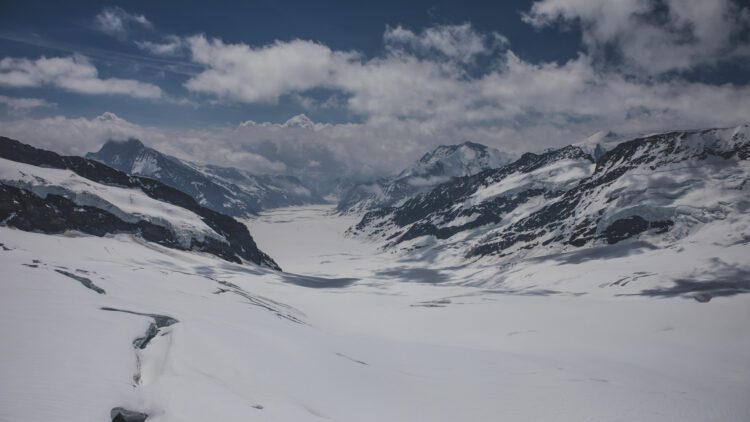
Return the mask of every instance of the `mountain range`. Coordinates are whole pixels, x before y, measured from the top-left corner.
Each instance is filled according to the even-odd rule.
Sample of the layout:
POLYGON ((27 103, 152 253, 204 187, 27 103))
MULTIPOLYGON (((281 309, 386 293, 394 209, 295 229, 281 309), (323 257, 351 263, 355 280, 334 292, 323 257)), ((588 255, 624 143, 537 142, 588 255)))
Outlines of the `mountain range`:
MULTIPOLYGON (((353 186, 337 205, 338 212, 362 216, 359 222, 348 230, 349 235, 377 240, 387 249, 437 254, 461 262, 490 256, 506 262, 604 244, 615 244, 632 238, 674 243, 716 220, 743 219, 745 207, 750 207, 742 192, 748 178, 748 126, 734 128, 668 132, 623 141, 615 134, 601 132, 580 143, 538 153, 526 153, 511 163, 508 155, 474 142, 438 147, 395 176, 353 186)), ((231 260, 245 259, 273 267, 277 265, 257 248, 243 226, 222 214, 246 217, 267 208, 323 202, 322 198, 290 176, 256 176, 237 169, 189 164, 144 146, 139 140, 109 141, 96 153, 89 153, 86 158, 60 156, 2 137, 0 156, 7 161, 3 167, 4 224, 35 231, 58 232, 74 229, 93 234, 129 232, 171 247, 208 251, 231 260), (148 198, 184 208, 194 217, 171 218, 162 208, 158 213, 123 203, 122 187, 133 201, 132 189, 139 189, 148 198), (241 251, 232 251, 228 244, 242 245, 241 251)))
POLYGON ((198 204, 191 196, 151 178, 129 175, 90 159, 73 156, 61 156, 53 152, 43 150, 0 136, 0 221, 5 225, 23 230, 57 234, 76 231, 96 236, 125 233, 134 235, 146 241, 175 249, 205 252, 232 262, 247 261, 278 270, 278 265, 267 255, 259 250, 245 225, 229 217, 198 204))
POLYGON ((385 206, 365 214, 357 225, 349 230, 351 234, 382 240, 387 247, 450 255, 459 261, 490 257, 506 262, 600 245, 614 244, 631 239, 646 239, 660 245, 676 245, 698 231, 709 230, 717 222, 734 221, 743 228, 750 223, 747 212, 750 207, 747 185, 750 174, 750 130, 746 125, 734 128, 669 132, 635 138, 612 145, 605 151, 602 144, 573 145, 539 154, 527 153, 508 165, 452 179, 395 206, 385 206))
POLYGON ((86 154, 87 158, 95 160, 128 174, 152 178, 184 192, 192 197, 200 204, 215 211, 228 215, 239 217, 248 217, 266 209, 288 206, 321 203, 325 200, 314 190, 304 184, 296 177, 287 175, 256 175, 244 170, 234 168, 209 165, 199 165, 181 160, 147 147, 136 138, 123 141, 107 141, 98 152, 86 154))
POLYGON ((424 155, 410 167, 403 170, 399 174, 369 182, 356 184, 347 191, 340 199, 337 208, 340 212, 355 213, 399 205, 416 194, 428 191, 434 187, 455 177, 464 176, 477 173, 486 169, 499 167, 509 162, 510 156, 496 149, 472 142, 465 142, 460 144, 440 146, 424 155))

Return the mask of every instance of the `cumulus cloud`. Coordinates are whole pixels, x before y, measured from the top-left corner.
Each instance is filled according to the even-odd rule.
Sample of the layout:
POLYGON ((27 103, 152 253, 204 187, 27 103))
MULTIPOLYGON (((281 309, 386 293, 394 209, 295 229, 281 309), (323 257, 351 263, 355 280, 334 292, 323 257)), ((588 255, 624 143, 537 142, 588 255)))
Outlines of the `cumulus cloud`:
MULTIPOLYGON (((500 115, 517 118, 533 115, 545 116, 557 124, 572 127, 606 127, 623 132, 633 132, 684 127, 729 126, 746 122, 750 111, 750 102, 744 98, 750 93, 750 87, 729 84, 713 85, 676 78, 666 81, 639 81, 618 73, 600 72, 592 65, 591 58, 584 55, 560 65, 552 64, 535 65, 525 62, 512 54, 508 56, 504 71, 487 75, 482 81, 481 95, 500 106, 500 115)), ((537 120, 530 124, 539 125, 537 120)))
MULTIPOLYGON (((205 66, 204 70, 185 84, 190 91, 212 95, 226 100, 248 103, 273 103, 286 94, 306 107, 321 106, 342 106, 364 117, 375 119, 425 119, 462 111, 466 108, 456 102, 469 100, 466 89, 471 87, 461 79, 465 76, 464 67, 445 62, 444 56, 449 53, 461 62, 468 57, 479 53, 467 48, 469 56, 461 55, 456 50, 460 41, 472 44, 478 39, 484 49, 490 37, 478 34, 467 25, 436 28, 419 35, 409 32, 411 36, 426 40, 421 44, 440 47, 442 56, 423 58, 407 52, 402 44, 398 49, 391 48, 386 56, 366 59, 352 52, 334 51, 328 47, 311 41, 295 40, 287 42, 279 41, 263 47, 253 47, 243 44, 225 44, 220 40, 197 36, 188 39, 193 60, 205 66), (315 88, 324 88, 334 90, 342 94, 322 103, 300 94, 315 88), (454 34, 444 40, 438 34, 454 34)), ((407 31, 402 28, 398 37, 405 41, 407 31)), ((387 33, 393 39, 394 30, 389 29, 387 33)))
MULTIPOLYGON (((283 122, 243 122, 236 125, 187 130, 143 127, 109 114, 90 119, 47 118, 0 122, 0 130, 43 145, 55 145, 71 154, 94 150, 106 139, 132 136, 175 156, 242 168, 259 173, 287 172, 303 177, 330 180, 343 176, 366 178, 397 172, 437 145, 472 140, 515 154, 575 142, 603 129, 630 135, 671 129, 728 126, 747 123, 750 112, 750 85, 712 84, 690 80, 688 74, 663 74, 741 57, 749 51, 732 19, 746 19, 744 10, 729 1, 691 3, 665 0, 666 9, 653 12, 651 0, 627 0, 609 3, 574 0, 542 0, 535 3, 524 19, 533 25, 580 24, 584 39, 583 50, 576 56, 561 62, 530 62, 517 55, 499 33, 481 33, 468 24, 438 26, 417 30, 400 27, 387 28, 383 36, 384 53, 371 57, 305 40, 278 41, 262 46, 232 43, 201 35, 163 41, 183 45, 199 72, 184 83, 188 91, 225 102, 272 104, 284 96, 311 110, 334 106, 357 122, 337 124, 316 122, 301 114, 283 122), (667 44, 652 47, 626 29, 634 21, 636 30, 656 31, 653 40, 667 44), (678 57, 665 64, 647 58, 670 46, 678 57), (615 49, 621 57, 611 63, 606 49, 615 49), (708 30, 721 22, 728 24, 716 34, 708 30), (659 23, 670 18, 671 29, 660 28, 659 23), (331 94, 328 100, 317 99, 321 90, 331 94), (702 14, 713 24, 695 21, 702 14)), ((25 66, 0 64, 0 84, 18 86, 65 85, 43 71, 15 71, 25 66)), ((144 46, 154 54, 170 54, 171 47, 144 46)))
MULTIPOLYGON (((304 95, 307 90, 322 88, 339 92, 337 105, 362 118, 368 128, 381 131, 386 138, 397 131, 411 139, 449 134, 474 133, 488 128, 506 130, 514 126, 554 125, 577 129, 582 137, 587 130, 636 128, 657 129, 665 125, 692 127, 745 123, 750 101, 743 98, 749 89, 745 86, 700 84, 676 76, 669 80, 654 78, 647 73, 636 76, 602 64, 596 51, 585 52, 565 62, 531 63, 519 58, 497 34, 481 34, 467 24, 438 26, 415 32, 401 27, 387 28, 383 42, 389 47, 383 55, 369 58, 349 52, 335 51, 323 45, 308 41, 277 42, 261 47, 225 43, 200 36, 189 38, 194 61, 205 65, 205 70, 186 83, 188 89, 232 101, 266 104, 286 95, 309 109, 321 104, 304 95), (479 70, 468 71, 472 56, 492 54, 493 62, 479 70), (713 113, 707 114, 704 107, 711 104, 713 113)), ((546 1, 535 4, 526 20, 543 19, 546 1)), ((625 0, 611 12, 618 21, 619 7, 628 11, 625 0)), ((511 145, 507 148, 518 149, 520 145, 511 145)), ((530 139, 531 144, 543 141, 530 139)))
POLYGON ((19 114, 27 112, 30 110, 38 108, 43 108, 56 107, 56 104, 39 98, 29 98, 11 97, 3 95, 0 95, 0 105, 2 105, 12 114, 19 114))
MULTIPOLYGON (((205 66, 204 70, 185 84, 189 91, 213 95, 223 99, 248 103, 273 103, 286 94, 305 106, 310 107, 318 103, 300 94, 315 88, 325 88, 340 91, 346 96, 345 102, 334 96, 337 104, 346 106, 358 114, 366 116, 386 114, 406 118, 436 114, 435 109, 446 105, 451 108, 449 98, 464 97, 462 79, 465 75, 465 65, 479 54, 489 54, 505 43, 499 34, 479 34, 468 24, 431 27, 418 34, 401 27, 387 29, 383 39, 389 47, 386 56, 367 59, 356 53, 332 50, 325 45, 305 40, 280 41, 261 47, 252 47, 245 44, 227 44, 217 39, 208 39, 202 35, 187 38, 193 61, 205 66)), ((332 104, 324 101, 323 106, 332 104)))
POLYGON ((109 7, 104 9, 94 17, 94 27, 101 32, 119 39, 124 39, 128 37, 133 29, 138 28, 153 28, 152 24, 143 14, 132 14, 119 7, 109 7))
POLYGON ((103 94, 124 95, 139 98, 157 99, 164 95, 158 86, 129 79, 111 78, 103 79, 99 77, 97 68, 82 56, 77 55, 69 57, 56 57, 50 58, 44 57, 34 60, 22 58, 7 58, 0 59, 0 85, 12 87, 36 87, 46 85, 54 86, 72 92, 84 94, 103 94))
POLYGON ((331 79, 332 73, 338 63, 347 61, 352 54, 333 51, 326 46, 311 41, 297 40, 286 42, 278 42, 265 46, 256 48, 243 44, 226 44, 218 39, 208 39, 201 34, 187 39, 193 61, 205 66, 205 70, 187 82, 185 86, 191 91, 212 94, 222 98, 249 103, 274 103, 282 95, 303 91, 327 84, 331 79))
POLYGON ((614 48, 614 52, 626 67, 653 75, 673 71, 685 71, 704 65, 714 65, 726 58, 749 57, 747 28, 750 24, 750 10, 731 0, 696 1, 690 0, 619 0, 615 2, 604 0, 581 1, 577 0, 541 0, 534 3, 530 11, 524 15, 524 21, 538 27, 548 26, 561 22, 579 25, 583 33, 583 41, 591 54, 603 56, 614 48))

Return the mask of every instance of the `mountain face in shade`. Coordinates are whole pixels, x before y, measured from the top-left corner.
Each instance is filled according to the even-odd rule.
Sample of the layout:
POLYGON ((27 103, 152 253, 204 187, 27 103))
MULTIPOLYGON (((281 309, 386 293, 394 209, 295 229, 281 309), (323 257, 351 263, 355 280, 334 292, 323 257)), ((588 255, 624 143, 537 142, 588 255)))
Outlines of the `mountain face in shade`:
POLYGON ((129 233, 148 241, 172 248, 210 253, 228 261, 239 263, 247 261, 274 269, 280 269, 273 260, 259 249, 244 224, 199 204, 189 195, 151 178, 128 175, 96 161, 80 157, 59 155, 49 151, 41 150, 8 138, 0 137, 0 220, 4 225, 27 231, 37 231, 45 233, 60 233, 76 231, 97 236, 121 233, 129 233))
POLYGON ((147 177, 158 180, 190 195, 200 204, 223 214, 241 217, 253 215, 264 209, 286 206, 320 203, 324 201, 319 195, 293 176, 255 175, 249 172, 233 168, 216 166, 202 166, 180 160, 145 146, 139 140, 131 139, 126 141, 107 141, 98 152, 87 154, 87 157, 129 174, 147 177))
POLYGON ((476 143, 466 142, 456 145, 440 146, 422 157, 410 167, 404 170, 397 175, 366 183, 357 184, 345 193, 338 204, 338 210, 342 212, 361 212, 399 205, 409 198, 419 193, 428 191, 432 188, 455 177, 471 175, 490 168, 494 168, 507 164, 510 160, 507 155, 499 151, 476 143))
POLYGON ((553 253, 599 244, 613 244, 632 238, 646 238, 656 241, 678 241, 686 235, 710 226, 712 222, 732 218, 741 221, 750 205, 747 182, 750 178, 750 128, 743 126, 736 128, 673 132, 646 136, 619 143, 606 152, 588 145, 570 146, 540 154, 528 153, 509 165, 448 181, 395 207, 389 207, 367 213, 350 233, 384 239, 389 247, 441 250, 449 249, 465 258, 495 256, 505 260, 553 253))

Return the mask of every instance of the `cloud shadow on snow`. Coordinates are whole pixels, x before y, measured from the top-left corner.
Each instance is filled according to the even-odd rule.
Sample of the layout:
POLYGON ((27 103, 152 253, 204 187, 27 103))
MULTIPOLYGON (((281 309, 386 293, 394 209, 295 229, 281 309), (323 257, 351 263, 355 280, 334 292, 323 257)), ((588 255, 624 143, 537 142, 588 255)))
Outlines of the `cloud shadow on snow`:
POLYGON ((602 260, 620 258, 643 253, 642 252, 659 249, 655 246, 645 241, 626 241, 612 245, 598 246, 565 253, 557 255, 551 255, 535 258, 530 258, 529 261, 537 261, 554 260, 564 264, 580 264, 584 262, 595 260, 602 260))
POLYGON ((675 279, 673 285, 668 287, 648 289, 642 290, 638 295, 663 298, 680 297, 691 297, 700 302, 708 302, 714 297, 725 297, 745 293, 750 293, 750 269, 737 265, 732 265, 725 263, 718 258, 712 258, 712 267, 690 277, 675 279))
POLYGON ((279 273, 280 278, 285 282, 288 283, 303 287, 314 288, 340 288, 347 287, 360 280, 357 278, 330 278, 295 274, 289 273, 279 273))
POLYGON ((440 272, 442 271, 426 268, 419 268, 398 267, 377 271, 375 274, 382 277, 391 277, 396 278, 402 281, 435 284, 447 281, 451 278, 447 274, 440 272))

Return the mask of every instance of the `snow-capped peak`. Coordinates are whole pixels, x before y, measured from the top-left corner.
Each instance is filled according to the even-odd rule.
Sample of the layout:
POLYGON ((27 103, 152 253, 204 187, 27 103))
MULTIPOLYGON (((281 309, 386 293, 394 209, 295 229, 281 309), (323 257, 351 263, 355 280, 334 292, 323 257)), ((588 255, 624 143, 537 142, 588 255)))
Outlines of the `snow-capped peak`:
POLYGON ((161 169, 160 160, 160 154, 156 151, 146 147, 140 140, 134 138, 130 138, 125 140, 110 140, 106 142, 96 154, 90 154, 89 157, 103 161, 103 157, 107 157, 111 161, 110 165, 128 173, 152 177, 158 174, 161 169))
POLYGON ((497 168, 507 164, 511 161, 509 155, 490 147, 468 141, 460 144, 439 146, 432 151, 424 155, 410 167, 405 169, 397 175, 371 182, 355 185, 343 196, 338 206, 339 210, 347 212, 356 212, 375 209, 399 204, 419 193, 426 192, 434 187, 455 177, 472 175, 491 168, 497 168))
POLYGON ((400 177, 429 175, 434 176, 453 177, 473 174, 486 169, 499 167, 510 162, 510 156, 496 149, 477 143, 467 141, 460 144, 439 146, 432 151, 425 154, 411 167, 401 172, 400 177))
POLYGON ((287 128, 295 127, 299 128, 310 129, 314 129, 319 125, 314 122, 307 116, 304 114, 299 114, 292 117, 280 126, 287 128))
POLYGON ((461 153, 468 156, 471 158, 477 154, 484 154, 488 150, 487 146, 480 144, 467 141, 460 144, 452 145, 440 145, 432 151, 425 154, 420 158, 419 162, 428 163, 436 161, 457 153, 461 153))
POLYGON ((621 136, 613 132, 606 130, 601 130, 589 136, 584 140, 572 145, 579 148, 583 151, 591 156, 596 161, 623 138, 621 136))

